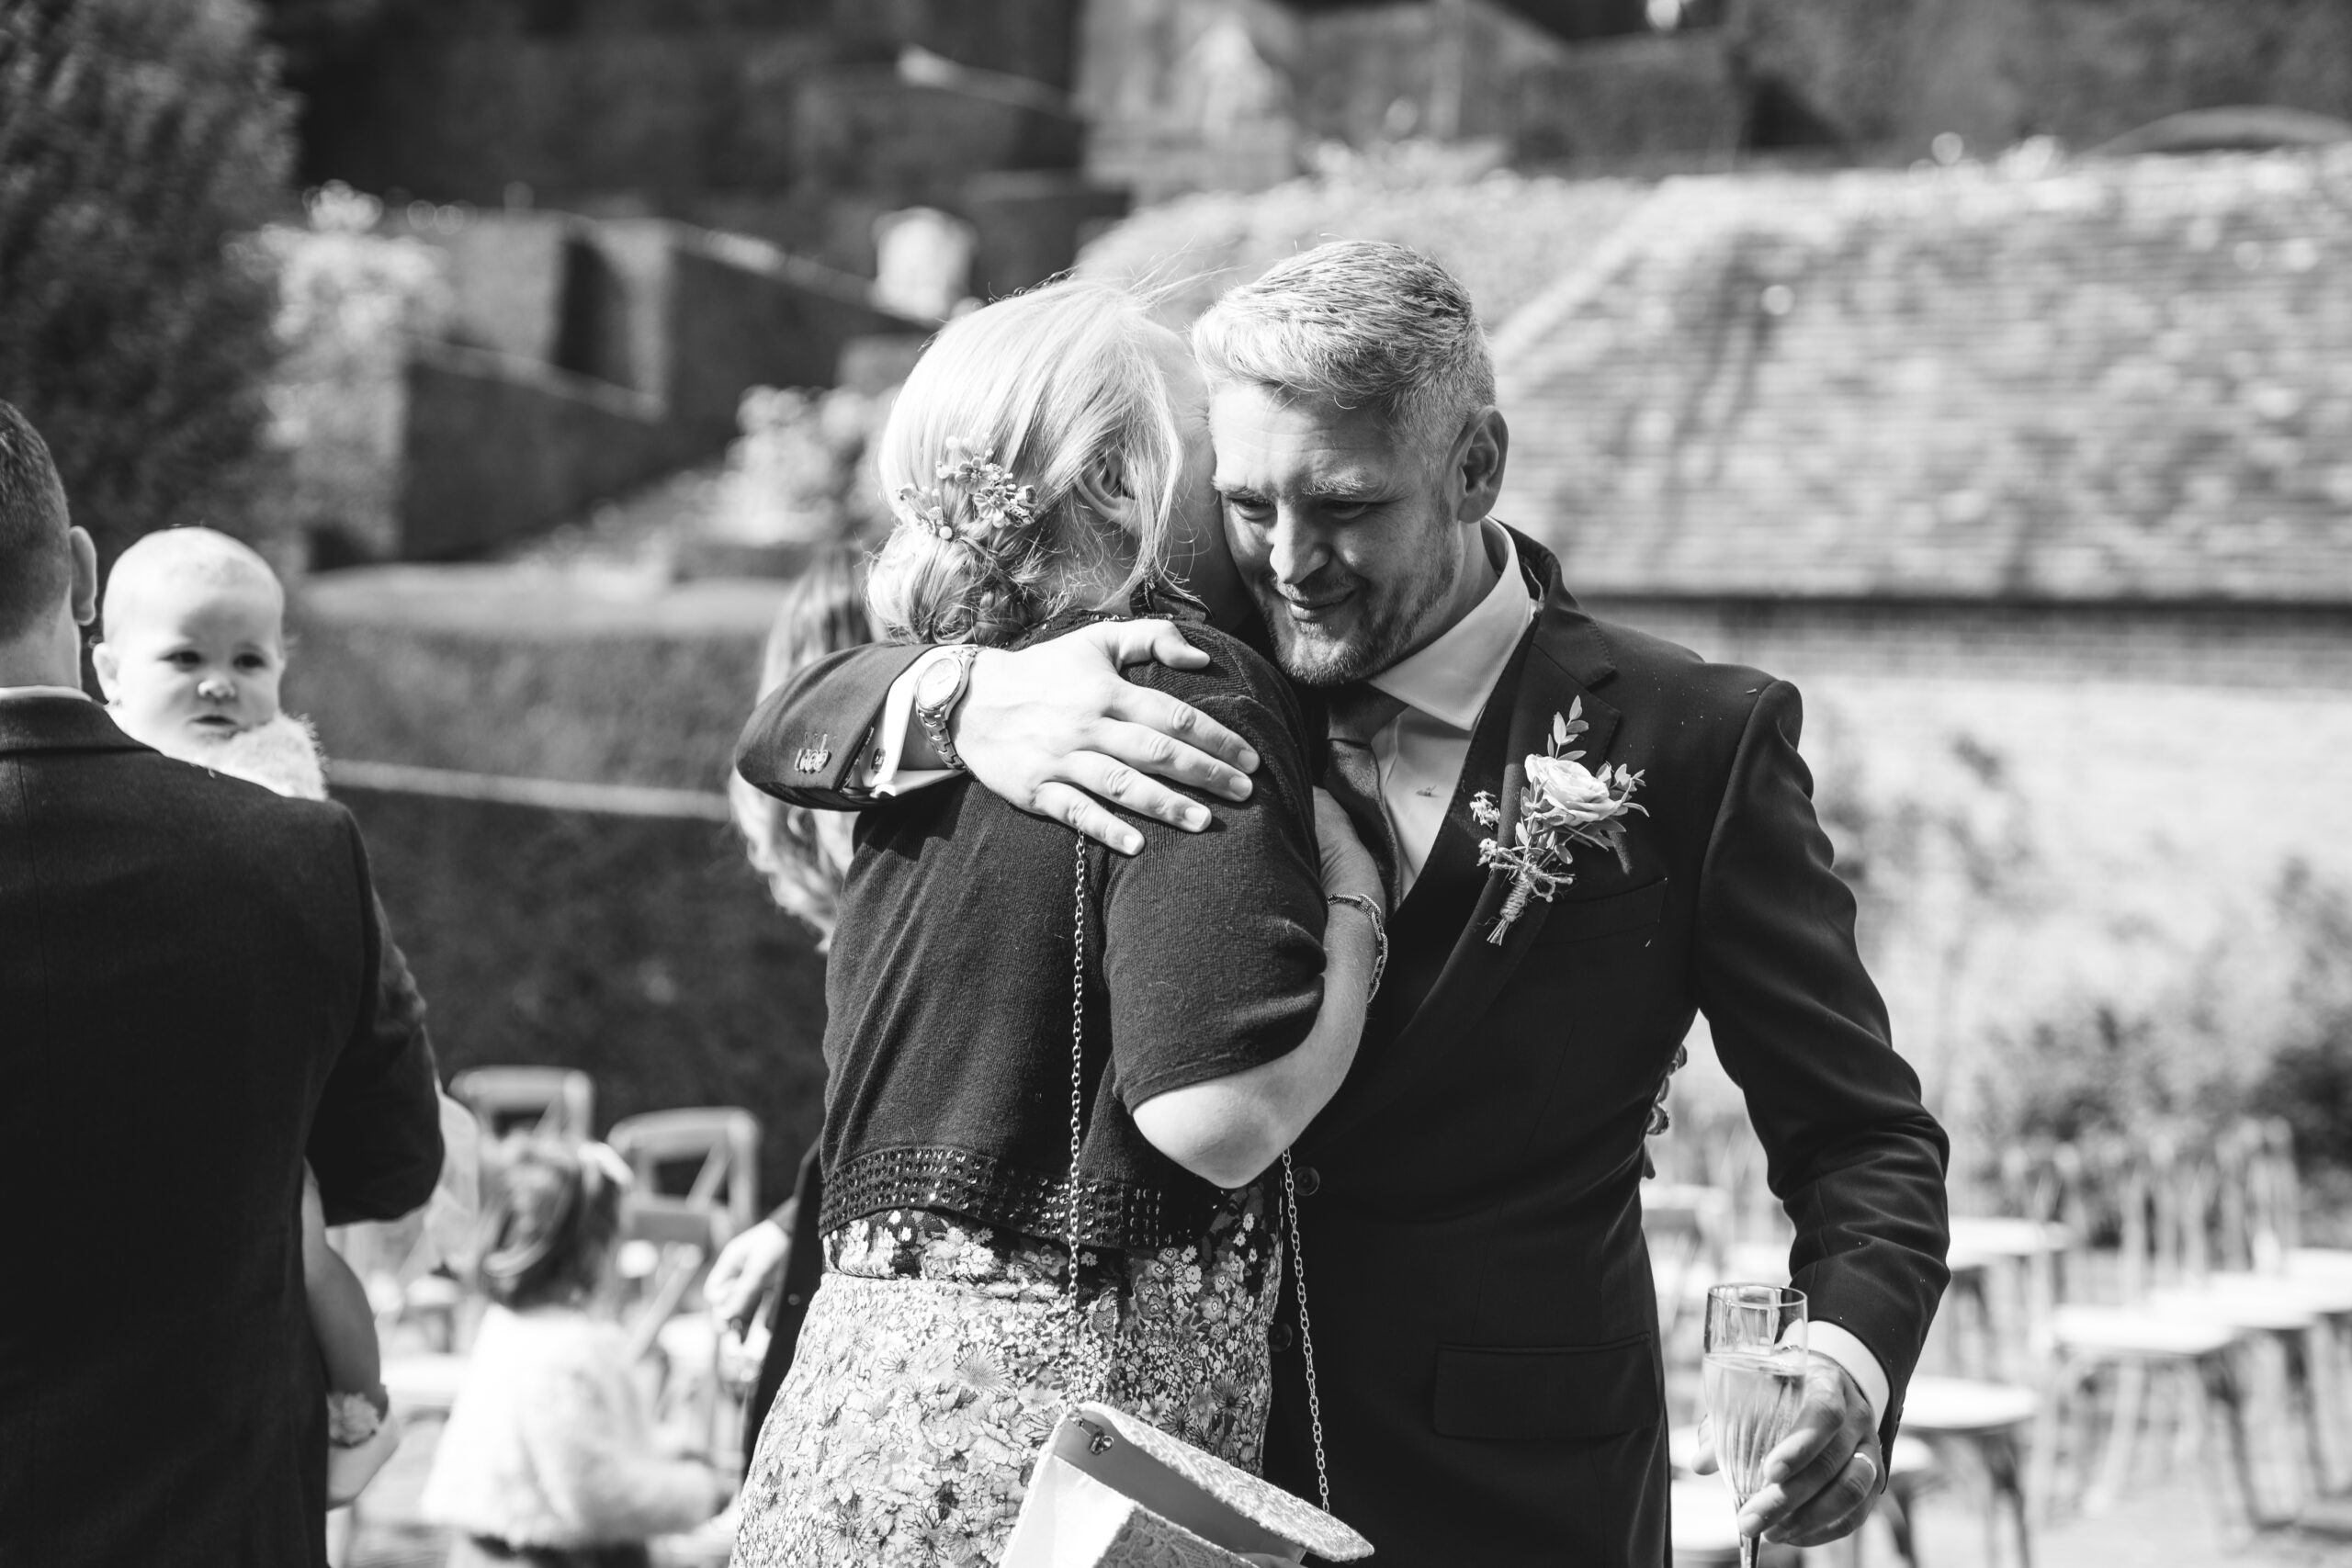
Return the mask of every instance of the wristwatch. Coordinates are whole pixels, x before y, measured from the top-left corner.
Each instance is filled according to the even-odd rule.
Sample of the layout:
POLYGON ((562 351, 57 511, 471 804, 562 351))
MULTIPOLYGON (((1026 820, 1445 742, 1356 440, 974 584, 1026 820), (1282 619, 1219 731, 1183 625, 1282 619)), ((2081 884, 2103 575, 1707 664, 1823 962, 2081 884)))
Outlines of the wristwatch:
POLYGON ((914 714, 944 767, 961 772, 965 766, 951 739, 948 728, 955 710, 967 692, 972 668, 979 649, 976 644, 961 644, 945 649, 945 656, 933 660, 919 677, 914 693, 914 714))

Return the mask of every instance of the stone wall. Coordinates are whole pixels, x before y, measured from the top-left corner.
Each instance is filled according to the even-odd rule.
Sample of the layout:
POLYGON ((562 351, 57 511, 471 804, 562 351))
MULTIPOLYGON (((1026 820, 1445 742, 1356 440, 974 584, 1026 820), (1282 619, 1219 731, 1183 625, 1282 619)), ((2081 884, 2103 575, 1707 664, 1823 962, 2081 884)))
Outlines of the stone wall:
POLYGON ((1948 131, 1989 152, 2032 134, 2052 134, 2075 146, 2093 146, 2167 114, 2221 106, 2270 103, 2352 118, 2352 11, 2333 0, 2245 0, 2223 6, 2199 0, 1751 0, 1736 8, 1737 44, 1756 75, 1782 83, 1849 142, 1923 155, 1934 136, 1948 131))
MULTIPOLYGON (((1754 664, 1801 687, 1816 799, 1862 905, 1861 937, 1902 1047, 1953 1129, 1962 1168, 1990 1164, 1989 1138, 2018 1112, 2013 1083, 2032 1077, 2038 1028, 2081 1039, 2102 1010, 2144 1045, 2117 1066, 2158 1109, 2183 1114, 2245 1086, 2297 1022, 2291 962, 2305 933, 2281 919, 2281 894, 2303 874, 2319 889, 2352 893, 2352 613, 2250 607, 1750 604, 1598 598, 1594 609, 1723 660, 1754 664)), ((1687 1104, 1724 1110, 1735 1093, 1709 1060, 1677 1085, 1687 1104)))
POLYGON ((922 332, 923 325, 874 307, 869 285, 746 237, 715 234, 657 219, 593 221, 563 214, 474 214, 452 230, 419 225, 417 233, 446 251, 452 299, 441 341, 418 341, 408 353, 399 535, 379 555, 413 560, 472 556, 578 517, 590 506, 722 450, 736 434, 738 405, 746 389, 760 386, 832 386, 847 347, 858 341, 922 332))
POLYGON ((963 175, 988 169, 1076 168, 1079 128, 1059 106, 1071 79, 1078 0, 891 0, 787 6, 595 4, 527 8, 485 2, 440 7, 435 23, 396 29, 311 85, 304 129, 304 175, 407 198, 497 208, 516 201, 610 216, 656 214, 750 231, 837 265, 871 273, 871 219, 892 207, 951 200, 963 175), (895 62, 910 46, 949 64, 944 81, 922 86, 899 79, 895 62))
POLYGON ((1191 190, 1261 189, 1295 175, 1320 142, 1362 148, 1409 137, 1491 142, 1522 163, 1574 157, 1724 152, 1736 143, 1743 112, 1720 44, 1709 39, 1616 39, 1575 47, 1504 4, 1475 0, 1442 6, 1411 3, 1295 8, 1272 0, 1094 0, 1086 12, 1077 96, 1092 124, 1087 165, 1101 180, 1132 186, 1146 203, 1191 190))

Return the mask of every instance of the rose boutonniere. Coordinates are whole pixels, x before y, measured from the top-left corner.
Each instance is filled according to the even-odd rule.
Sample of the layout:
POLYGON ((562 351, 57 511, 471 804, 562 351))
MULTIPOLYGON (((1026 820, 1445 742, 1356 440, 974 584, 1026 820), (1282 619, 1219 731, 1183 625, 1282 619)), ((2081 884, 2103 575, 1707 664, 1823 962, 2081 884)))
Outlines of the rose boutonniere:
MULTIPOLYGON (((1631 863, 1623 845, 1627 813, 1646 811, 1630 798, 1643 782, 1643 774, 1621 765, 1590 770, 1582 763, 1583 750, 1566 749, 1590 727, 1581 717, 1580 697, 1565 716, 1555 714, 1545 752, 1525 758, 1523 787, 1510 844, 1490 837, 1480 843, 1480 864, 1513 873, 1513 884, 1488 942, 1498 945, 1532 897, 1549 901, 1559 888, 1573 883, 1573 846, 1581 843, 1609 850, 1629 872, 1631 863)), ((1470 804, 1479 825, 1498 829, 1501 816, 1491 795, 1482 792, 1470 804)))

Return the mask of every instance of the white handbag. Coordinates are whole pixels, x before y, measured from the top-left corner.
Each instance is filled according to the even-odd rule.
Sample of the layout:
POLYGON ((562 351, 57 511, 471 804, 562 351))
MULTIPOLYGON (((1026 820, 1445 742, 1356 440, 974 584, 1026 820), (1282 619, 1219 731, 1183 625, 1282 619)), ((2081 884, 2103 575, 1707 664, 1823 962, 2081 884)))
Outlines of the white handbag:
MULTIPOLYGON (((1301 1561, 1307 1551, 1330 1562, 1353 1562, 1372 1555, 1371 1542, 1327 1511, 1329 1500, 1310 1332, 1302 1333, 1321 1508, 1101 1402, 1075 1401, 1038 1452, 1019 1517, 1001 1561, 1001 1568, 1238 1568, 1301 1561)), ((1097 1344, 1090 1355, 1084 1314, 1078 1308, 1078 1182, 1081 1145, 1086 840, 1077 846, 1069 1171, 1064 1235, 1072 1255, 1068 1317, 1080 1369, 1076 1385, 1100 1391, 1107 1381, 1109 1351, 1097 1344)), ((1288 1153, 1284 1153, 1283 1194, 1292 1266, 1300 1270, 1296 1200, 1288 1153)), ((1306 1322, 1303 1270, 1295 1274, 1303 1332, 1306 1322)))

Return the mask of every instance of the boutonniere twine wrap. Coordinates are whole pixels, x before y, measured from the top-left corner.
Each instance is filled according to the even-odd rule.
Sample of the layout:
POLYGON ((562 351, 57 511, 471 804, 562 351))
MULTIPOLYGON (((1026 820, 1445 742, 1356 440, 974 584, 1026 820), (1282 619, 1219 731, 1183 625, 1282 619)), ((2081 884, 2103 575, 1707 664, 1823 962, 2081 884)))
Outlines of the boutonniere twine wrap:
MULTIPOLYGON (((1565 716, 1555 714, 1545 753, 1527 756, 1518 815, 1508 845, 1492 837, 1480 844, 1480 864, 1512 873, 1512 885, 1488 942, 1498 946, 1533 897, 1548 900, 1574 880, 1573 848, 1579 843, 1610 851, 1628 872, 1632 868, 1623 843, 1629 813, 1646 811, 1630 798, 1643 782, 1643 774, 1621 765, 1590 770, 1582 763, 1583 750, 1566 749, 1590 727, 1581 717, 1580 697, 1565 716)), ((1498 829, 1501 816, 1491 795, 1482 792, 1470 804, 1479 825, 1498 829)))

